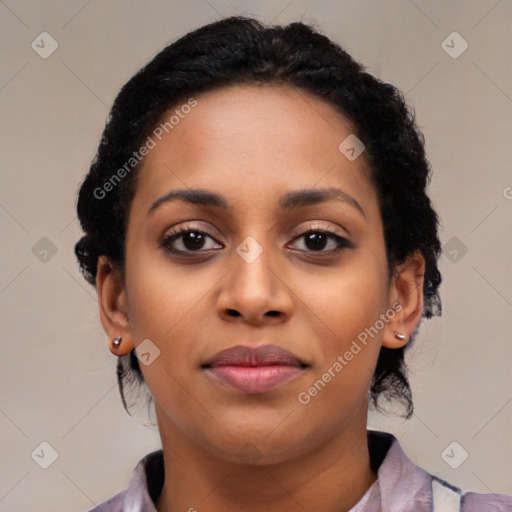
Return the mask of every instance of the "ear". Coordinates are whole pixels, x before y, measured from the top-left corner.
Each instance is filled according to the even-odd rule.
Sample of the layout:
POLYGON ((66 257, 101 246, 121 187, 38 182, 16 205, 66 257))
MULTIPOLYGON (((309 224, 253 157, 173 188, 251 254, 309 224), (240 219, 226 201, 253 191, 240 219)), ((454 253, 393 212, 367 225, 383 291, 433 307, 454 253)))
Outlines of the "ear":
POLYGON ((395 311, 395 315, 387 324, 383 333, 382 346, 389 348, 399 348, 405 345, 408 341, 411 334, 418 324, 421 318, 423 310, 423 288, 425 268, 425 261, 421 251, 418 250, 408 257, 405 262, 400 265, 395 269, 394 274, 390 283, 388 308, 395 311), (404 336, 404 340, 399 339, 395 336, 394 331, 404 336))
POLYGON ((131 333, 129 321, 126 294, 121 274, 117 268, 111 264, 106 256, 100 256, 98 261, 96 283, 97 292, 100 309, 100 319, 109 341, 109 348, 112 353, 117 356, 125 355, 133 350, 135 346, 131 333), (112 339, 121 336, 122 340, 120 346, 116 348, 112 343, 112 339))

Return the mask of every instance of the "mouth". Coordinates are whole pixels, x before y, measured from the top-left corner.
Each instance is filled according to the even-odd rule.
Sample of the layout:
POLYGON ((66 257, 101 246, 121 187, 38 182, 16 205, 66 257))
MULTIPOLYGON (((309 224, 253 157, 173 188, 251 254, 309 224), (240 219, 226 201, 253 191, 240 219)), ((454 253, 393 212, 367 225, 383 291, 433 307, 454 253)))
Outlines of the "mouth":
POLYGON ((265 345, 255 348, 242 345, 238 345, 229 349, 223 350, 201 366, 211 377, 232 389, 249 394, 256 394, 268 392, 281 386, 302 374, 310 366, 292 353, 280 347, 273 345, 265 345))

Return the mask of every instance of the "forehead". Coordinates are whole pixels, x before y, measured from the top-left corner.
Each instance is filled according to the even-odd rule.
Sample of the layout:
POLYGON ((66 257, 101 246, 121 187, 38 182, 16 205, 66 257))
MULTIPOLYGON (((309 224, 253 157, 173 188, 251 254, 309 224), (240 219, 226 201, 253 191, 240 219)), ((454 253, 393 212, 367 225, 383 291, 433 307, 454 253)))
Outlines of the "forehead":
POLYGON ((338 186, 351 195, 366 195, 366 201, 374 196, 364 155, 351 162, 339 149, 340 144, 355 131, 352 123, 329 103, 303 90, 288 85, 238 85, 221 88, 194 96, 195 104, 186 101, 173 107, 162 117, 159 127, 150 136, 155 143, 140 167, 133 208, 145 207, 169 189, 192 187, 208 188, 221 192, 235 201, 249 198, 253 201, 269 200, 275 190, 334 186, 338 186))

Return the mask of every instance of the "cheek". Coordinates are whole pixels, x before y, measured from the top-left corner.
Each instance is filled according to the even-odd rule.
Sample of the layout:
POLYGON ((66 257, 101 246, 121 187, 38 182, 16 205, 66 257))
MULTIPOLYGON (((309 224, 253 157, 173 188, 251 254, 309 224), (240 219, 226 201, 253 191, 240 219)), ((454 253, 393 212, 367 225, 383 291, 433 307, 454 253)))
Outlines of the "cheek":
POLYGON ((381 299, 382 291, 379 286, 378 276, 370 272, 358 274, 351 273, 336 286, 330 286, 329 292, 319 293, 314 297, 324 325, 323 335, 316 338, 321 352, 321 359, 304 386, 298 400, 308 413, 305 421, 325 423, 325 427, 342 424, 355 414, 367 408, 368 390, 376 365, 381 345, 380 340, 381 333, 371 330, 381 314, 385 312, 385 302, 381 299))
POLYGON ((377 258, 371 254, 366 258, 355 257, 334 276, 326 277, 322 286, 316 286, 308 291, 308 302, 319 318, 323 320, 326 333, 332 341, 329 346, 341 350, 345 344, 356 338, 363 331, 374 324, 381 313, 385 313, 388 293, 383 265, 377 258))
POLYGON ((190 406, 190 397, 184 392, 183 385, 198 368, 197 344, 198 332, 209 333, 202 322, 206 322, 203 300, 216 281, 209 282, 204 272, 199 276, 190 270, 180 269, 159 258, 158 264, 155 258, 145 260, 133 252, 130 258, 126 258, 127 274, 131 277, 127 283, 130 314, 130 326, 136 347, 145 340, 149 339, 156 347, 155 352, 158 356, 148 365, 140 364, 144 379, 156 401, 172 405, 172 410, 177 411, 190 406))
POLYGON ((146 338, 154 339, 163 343, 168 343, 175 339, 179 339, 178 335, 189 323, 187 319, 194 315, 194 309, 200 307, 201 300, 212 287, 213 282, 209 282, 205 273, 198 274, 189 268, 172 265, 162 256, 150 258, 134 253, 131 259, 127 259, 127 270, 130 280, 127 284, 131 317, 131 327, 136 343, 146 338))
POLYGON ((364 395, 373 375, 381 345, 382 328, 385 324, 379 320, 381 314, 385 314, 387 305, 387 291, 384 268, 376 250, 364 258, 356 258, 338 273, 337 277, 326 280, 323 287, 317 287, 314 292, 309 292, 309 303, 316 316, 321 319, 320 327, 316 329, 319 347, 322 353, 322 360, 311 381, 322 380, 318 385, 327 400, 328 396, 336 401, 336 394, 345 393, 344 400, 364 395), (325 392, 321 382, 328 382, 324 389, 330 388, 325 392))
POLYGON ((131 316, 130 325, 136 346, 148 338, 156 346, 158 355, 149 365, 139 364, 144 379, 156 402, 164 405, 165 413, 173 418, 173 423, 187 427, 187 417, 196 403, 191 398, 192 390, 186 381, 190 374, 197 369, 197 360, 193 358, 194 341, 197 337, 193 330, 201 330, 201 315, 197 315, 201 305, 201 299, 211 287, 205 280, 165 263, 153 261, 145 266, 142 258, 138 259, 134 253, 131 265, 127 260, 127 265, 131 278, 128 291, 131 316))

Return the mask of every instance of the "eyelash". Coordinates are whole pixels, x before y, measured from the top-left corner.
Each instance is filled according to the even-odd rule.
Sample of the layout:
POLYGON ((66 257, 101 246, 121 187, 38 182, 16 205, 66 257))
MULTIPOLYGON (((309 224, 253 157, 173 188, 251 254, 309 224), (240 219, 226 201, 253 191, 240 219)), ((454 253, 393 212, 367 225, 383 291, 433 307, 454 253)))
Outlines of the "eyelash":
MULTIPOLYGON (((178 250, 171 247, 171 244, 186 234, 195 233, 207 236, 214 240, 214 236, 207 231, 188 225, 181 225, 170 233, 165 235, 158 244, 166 251, 174 255, 187 255, 185 254, 196 255, 205 252, 209 252, 210 250, 205 251, 203 250, 194 251, 190 250, 178 250)), ((350 249, 355 247, 347 239, 327 229, 320 226, 313 226, 293 237, 292 242, 312 233, 316 234, 320 233, 336 241, 337 247, 328 251, 322 250, 317 251, 311 250, 300 250, 300 252, 314 254, 315 256, 322 255, 332 256, 333 254, 337 253, 343 249, 350 249)), ((185 256, 189 258, 194 256, 185 256)))

